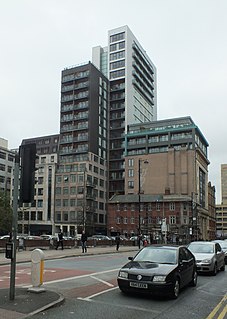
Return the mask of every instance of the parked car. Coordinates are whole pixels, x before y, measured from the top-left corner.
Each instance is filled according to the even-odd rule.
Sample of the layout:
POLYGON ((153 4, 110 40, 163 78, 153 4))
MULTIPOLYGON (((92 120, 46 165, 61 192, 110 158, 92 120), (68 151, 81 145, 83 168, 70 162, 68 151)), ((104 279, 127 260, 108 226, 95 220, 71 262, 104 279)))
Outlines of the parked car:
POLYGON ((9 240, 10 236, 8 235, 3 235, 5 236, 1 236, 0 239, 5 239, 9 240))
POLYGON ((103 235, 94 235, 90 237, 89 238, 89 239, 104 240, 111 240, 111 238, 107 236, 103 235))
POLYGON ((41 237, 41 238, 45 240, 57 240, 57 236, 50 235, 44 234, 39 236, 41 237))
POLYGON ((215 240, 212 242, 218 242, 220 245, 225 255, 225 264, 227 264, 227 241, 223 240, 215 240))
POLYGON ((129 262, 120 269, 117 279, 120 290, 125 293, 138 293, 158 295, 168 295, 176 300, 178 296, 181 288, 189 284, 196 287, 197 281, 197 276, 195 256, 184 246, 164 245, 153 245, 142 248, 133 258, 129 257, 130 262, 129 262))
POLYGON ((225 271, 225 262, 224 258, 225 258, 224 254, 219 243, 206 241, 195 241, 197 242, 192 242, 188 245, 188 249, 194 254, 196 261, 197 267, 197 271, 200 272, 207 273, 211 272, 215 276, 219 270, 225 271))

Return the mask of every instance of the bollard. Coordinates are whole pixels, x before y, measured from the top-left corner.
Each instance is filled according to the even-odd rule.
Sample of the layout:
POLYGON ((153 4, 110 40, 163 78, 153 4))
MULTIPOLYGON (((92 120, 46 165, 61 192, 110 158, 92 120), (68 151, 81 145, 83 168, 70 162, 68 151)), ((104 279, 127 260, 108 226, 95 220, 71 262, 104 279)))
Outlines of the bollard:
POLYGON ((34 249, 31 255, 31 263, 32 261, 31 268, 31 274, 32 288, 30 288, 27 290, 34 292, 41 292, 45 291, 45 288, 41 287, 43 283, 44 263, 44 252, 40 249, 34 249))

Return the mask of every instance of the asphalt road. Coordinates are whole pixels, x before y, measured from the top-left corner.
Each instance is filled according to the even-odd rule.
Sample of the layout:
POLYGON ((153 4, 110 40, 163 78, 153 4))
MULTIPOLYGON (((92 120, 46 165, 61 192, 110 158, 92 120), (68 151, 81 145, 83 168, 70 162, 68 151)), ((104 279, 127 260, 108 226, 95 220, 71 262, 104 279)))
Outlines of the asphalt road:
MULTIPOLYGON (((136 319, 140 318, 145 319, 149 318, 164 319, 204 319, 208 317, 226 293, 227 288, 227 271, 218 273, 216 277, 212 276, 199 276, 197 287, 189 287, 183 290, 177 300, 171 300, 167 299, 135 296, 130 296, 122 294, 118 288, 116 279, 119 268, 127 262, 127 258, 130 253, 117 253, 113 254, 76 257, 45 261, 44 287, 50 290, 57 291, 64 295, 66 300, 64 304, 58 307, 50 309, 42 313, 33 316, 33 319, 69 319, 73 318, 88 319, 92 318, 105 319, 136 319)), ((30 282, 25 280, 30 264, 21 264, 19 273, 17 275, 19 278, 21 272, 21 281, 18 277, 18 284, 24 286, 30 282)), ((218 318, 211 315, 208 319, 218 318)))

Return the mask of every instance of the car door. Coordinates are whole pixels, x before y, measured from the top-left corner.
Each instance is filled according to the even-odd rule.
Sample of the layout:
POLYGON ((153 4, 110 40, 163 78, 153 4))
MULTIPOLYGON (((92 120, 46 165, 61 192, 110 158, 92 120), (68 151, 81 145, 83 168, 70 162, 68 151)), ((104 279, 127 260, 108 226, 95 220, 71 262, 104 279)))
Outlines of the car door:
POLYGON ((217 261, 218 269, 219 269, 223 266, 224 254, 219 243, 215 243, 215 252, 217 261))
POLYGON ((184 286, 188 284, 190 275, 190 261, 189 261, 187 256, 186 249, 184 247, 180 247, 179 250, 179 269, 181 277, 181 286, 184 286))

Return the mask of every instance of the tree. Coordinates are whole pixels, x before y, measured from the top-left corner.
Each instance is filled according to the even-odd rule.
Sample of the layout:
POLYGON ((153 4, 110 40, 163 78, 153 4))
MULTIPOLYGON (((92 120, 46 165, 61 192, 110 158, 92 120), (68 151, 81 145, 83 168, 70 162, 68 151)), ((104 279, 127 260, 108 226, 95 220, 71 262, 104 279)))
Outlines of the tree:
POLYGON ((10 197, 8 193, 4 191, 0 191, 0 234, 7 234, 12 231, 12 223, 13 211, 11 206, 10 205, 10 197))

